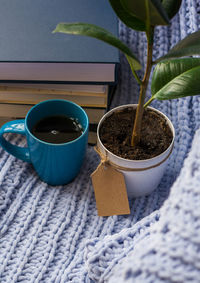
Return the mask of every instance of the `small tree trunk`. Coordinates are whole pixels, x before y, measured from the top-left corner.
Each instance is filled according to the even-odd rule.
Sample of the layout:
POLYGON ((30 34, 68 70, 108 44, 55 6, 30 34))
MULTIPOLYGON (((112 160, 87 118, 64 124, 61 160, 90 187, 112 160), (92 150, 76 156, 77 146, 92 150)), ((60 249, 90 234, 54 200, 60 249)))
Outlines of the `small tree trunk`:
POLYGON ((147 50, 147 61, 145 73, 142 83, 140 87, 140 92, 138 104, 132 133, 131 142, 131 146, 135 146, 136 145, 140 142, 141 132, 141 128, 142 120, 144 109, 144 105, 146 94, 146 92, 148 84, 152 66, 152 62, 153 44, 153 40, 154 30, 152 27, 149 31, 149 36, 147 33, 147 41, 148 45, 147 50))

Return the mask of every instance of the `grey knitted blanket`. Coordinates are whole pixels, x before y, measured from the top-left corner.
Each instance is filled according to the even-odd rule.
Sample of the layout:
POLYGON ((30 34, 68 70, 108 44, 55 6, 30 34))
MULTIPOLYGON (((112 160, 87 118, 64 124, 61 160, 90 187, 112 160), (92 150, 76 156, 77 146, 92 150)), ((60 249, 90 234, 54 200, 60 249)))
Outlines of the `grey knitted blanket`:
MULTIPOLYGON (((88 147, 86 158, 80 173, 73 182, 65 186, 53 187, 41 182, 31 165, 16 159, 0 149, 0 283, 25 282, 76 282, 182 282, 200 282, 200 147, 200 96, 171 101, 159 102, 155 101, 152 105, 165 113, 173 122, 176 132, 175 145, 164 176, 158 188, 149 196, 130 200, 131 215, 122 216, 98 217, 90 175, 98 164, 99 159, 92 147, 88 147)), ((200 28, 200 0, 184 0, 180 12, 173 20, 171 27, 159 27, 156 31, 155 57, 161 56, 179 40, 188 34, 200 28)), ((119 84, 114 97, 112 107, 117 105, 137 102, 138 87, 132 76, 125 58, 121 54, 121 68, 119 84)), ((144 34, 130 31, 123 24, 119 23, 120 36, 132 49, 144 66, 146 55, 144 34)), ((25 141, 19 136, 11 136, 12 142, 23 145, 25 141)))

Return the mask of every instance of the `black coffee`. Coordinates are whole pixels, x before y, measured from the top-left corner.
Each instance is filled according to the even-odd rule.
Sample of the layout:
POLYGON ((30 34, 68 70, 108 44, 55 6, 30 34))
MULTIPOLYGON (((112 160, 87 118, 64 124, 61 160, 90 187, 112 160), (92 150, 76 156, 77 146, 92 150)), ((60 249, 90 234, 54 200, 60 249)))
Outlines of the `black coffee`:
POLYGON ((77 138, 83 133, 83 129, 76 119, 72 118, 63 115, 60 115, 56 116, 52 116, 46 117, 37 122, 35 126, 33 127, 32 132, 34 136, 43 141, 56 144, 65 143, 73 140, 77 138))

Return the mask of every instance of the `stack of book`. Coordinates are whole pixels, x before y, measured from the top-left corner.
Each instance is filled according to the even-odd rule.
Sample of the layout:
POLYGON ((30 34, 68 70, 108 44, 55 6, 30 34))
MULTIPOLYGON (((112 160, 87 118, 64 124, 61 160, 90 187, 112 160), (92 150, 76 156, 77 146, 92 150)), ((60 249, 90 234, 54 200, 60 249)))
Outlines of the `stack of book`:
POLYGON ((87 22, 99 25, 107 29, 118 37, 118 22, 107 0, 75 0, 71 1, 67 0, 46 1, 36 0, 22 0, 18 1, 8 0, 2 2, 0 13, 0 22, 1 26, 0 39, 0 124, 13 119, 23 118, 31 107, 41 101, 49 99, 66 99, 75 102, 84 108, 88 115, 90 123, 90 129, 89 142, 94 144, 96 140, 92 132, 96 132, 96 126, 103 115, 108 108, 111 98, 111 94, 117 82, 117 73, 119 61, 119 53, 115 48, 108 45, 95 39, 86 37, 51 33, 59 22, 87 22))
POLYGON ((98 85, 64 84, 35 84, 5 83, 1 84, 0 82, 0 127, 6 122, 11 120, 24 118, 32 106, 42 101, 49 99, 65 99, 74 102, 83 107, 87 114, 90 122, 89 143, 94 145, 96 142, 96 129, 99 121, 106 111, 108 109, 111 97, 111 93, 113 90, 114 86, 104 85, 98 85))

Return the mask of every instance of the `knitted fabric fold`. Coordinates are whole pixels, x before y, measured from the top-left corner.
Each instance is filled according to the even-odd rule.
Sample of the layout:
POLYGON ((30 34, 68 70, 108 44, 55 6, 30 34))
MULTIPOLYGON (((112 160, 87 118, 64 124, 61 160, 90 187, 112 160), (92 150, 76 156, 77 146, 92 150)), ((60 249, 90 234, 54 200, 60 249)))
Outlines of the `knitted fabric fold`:
MULTIPOLYGON (((148 196, 129 200, 131 215, 104 217, 98 217, 90 175, 97 167, 99 158, 92 147, 88 146, 87 152, 83 167, 75 180, 68 185, 54 187, 48 185, 41 181, 30 164, 18 160, 0 148, 0 282, 4 283, 23 282, 47 283, 60 282, 64 283, 69 282, 81 283, 86 282, 121 282, 125 281, 130 282, 151 282, 160 282, 155 280, 174 281, 196 279, 199 266, 198 250, 199 222, 193 222, 199 219, 198 199, 199 195, 198 190, 200 186, 198 152, 199 131, 198 131, 190 154, 191 144, 196 131, 200 126, 200 97, 196 96, 170 101, 153 101, 152 106, 160 110, 169 117, 174 125, 176 134, 174 149, 171 155, 164 175, 158 188, 148 196), (170 278, 168 273, 171 265, 174 269, 170 278), (159 242, 160 252, 156 247, 155 241, 159 242), (144 269, 140 268, 140 264, 144 264, 144 269), (177 218, 181 224, 175 222, 177 218), (184 251, 185 258, 181 257, 184 251), (134 266, 128 262, 134 262, 134 266), (166 262, 166 268, 162 267, 166 262), (193 259, 198 260, 191 263, 193 259)), ((200 28, 200 0, 183 0, 180 12, 173 18, 171 27, 160 27, 156 29, 154 57, 162 56, 177 42, 188 34, 200 28)), ((124 57, 120 54, 121 66, 119 81, 111 107, 129 103, 136 103, 138 98, 138 86, 124 57)), ((144 67, 146 60, 145 38, 144 33, 132 32, 119 21, 119 35, 130 47, 144 67)), ((8 138, 14 143, 24 146, 25 141, 22 137, 10 135, 8 138)), ((150 98, 150 86, 147 93, 150 98)))
POLYGON ((88 242, 87 261, 90 278, 97 282, 121 282, 199 282, 200 274, 200 210, 199 206, 200 200, 200 154, 199 150, 200 134, 200 130, 198 130, 195 136, 190 154, 186 160, 178 178, 172 187, 170 194, 160 210, 153 213, 140 221, 132 227, 123 230, 119 233, 112 236, 108 236, 101 240, 93 241, 92 243, 88 242))

